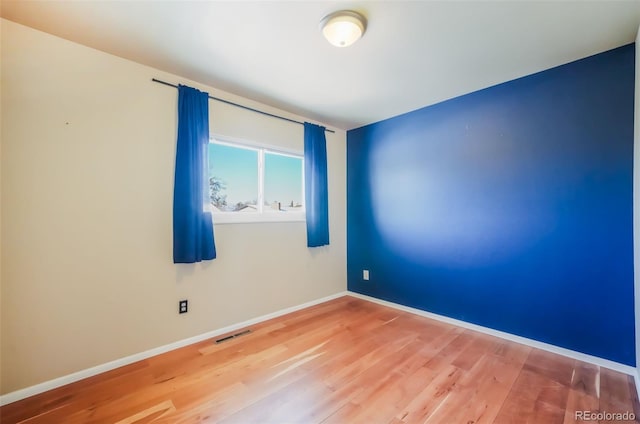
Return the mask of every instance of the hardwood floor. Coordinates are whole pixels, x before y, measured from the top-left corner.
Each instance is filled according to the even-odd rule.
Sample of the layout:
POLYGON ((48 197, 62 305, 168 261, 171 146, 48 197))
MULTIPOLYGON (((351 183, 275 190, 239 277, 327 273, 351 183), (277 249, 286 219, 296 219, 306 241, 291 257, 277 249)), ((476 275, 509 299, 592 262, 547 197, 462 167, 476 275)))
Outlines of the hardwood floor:
POLYGON ((566 423, 583 422, 576 418, 576 411, 640 414, 640 410, 633 379, 617 372, 346 296, 335 300, 252 326, 251 333, 219 344, 209 340, 145 360, 8 405, 0 409, 1 423, 210 423, 438 423, 447 424, 506 423, 566 423))

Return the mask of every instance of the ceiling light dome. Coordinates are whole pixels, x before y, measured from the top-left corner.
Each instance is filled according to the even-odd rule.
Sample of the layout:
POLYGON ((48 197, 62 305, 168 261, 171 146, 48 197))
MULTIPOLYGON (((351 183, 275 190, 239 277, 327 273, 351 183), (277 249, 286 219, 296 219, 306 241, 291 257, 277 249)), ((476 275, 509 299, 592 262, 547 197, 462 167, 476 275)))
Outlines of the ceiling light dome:
POLYGON ((326 16, 321 20, 320 25, 323 34, 328 41, 333 45, 339 47, 346 47, 356 42, 364 34, 366 27, 366 21, 365 17, 358 13, 353 11, 344 10, 332 13, 326 16))

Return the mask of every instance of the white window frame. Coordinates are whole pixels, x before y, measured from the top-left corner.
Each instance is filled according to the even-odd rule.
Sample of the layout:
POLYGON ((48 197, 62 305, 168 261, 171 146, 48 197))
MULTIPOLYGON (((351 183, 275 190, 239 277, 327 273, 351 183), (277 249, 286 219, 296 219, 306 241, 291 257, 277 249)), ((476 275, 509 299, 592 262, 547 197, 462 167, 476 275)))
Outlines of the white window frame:
MULTIPOLYGON (((252 223, 279 222, 306 222, 306 215, 304 201, 305 197, 304 170, 304 159, 303 152, 235 138, 219 134, 215 134, 209 137, 211 143, 257 151, 258 155, 258 187, 257 212, 253 213, 222 212, 212 211, 213 225, 222 224, 252 223), (302 192, 303 206, 300 211, 289 211, 285 212, 271 211, 264 207, 264 159, 265 153, 269 153, 298 158, 302 160, 302 192)), ((207 168, 207 182, 209 177, 207 168)))

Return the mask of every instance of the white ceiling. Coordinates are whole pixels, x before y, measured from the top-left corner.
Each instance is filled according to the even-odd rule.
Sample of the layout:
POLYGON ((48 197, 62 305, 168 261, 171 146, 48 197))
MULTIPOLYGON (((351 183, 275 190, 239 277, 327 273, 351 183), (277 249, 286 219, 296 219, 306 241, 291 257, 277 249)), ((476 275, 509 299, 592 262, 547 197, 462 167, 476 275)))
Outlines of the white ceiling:
POLYGON ((626 1, 376 1, 48 1, 1 0, 0 15, 7 19, 107 52, 305 116, 341 129, 350 129, 633 42, 640 24, 640 0, 626 1), (362 40, 347 48, 335 48, 323 39, 318 24, 324 15, 340 9, 355 9, 368 17, 368 28, 362 40))

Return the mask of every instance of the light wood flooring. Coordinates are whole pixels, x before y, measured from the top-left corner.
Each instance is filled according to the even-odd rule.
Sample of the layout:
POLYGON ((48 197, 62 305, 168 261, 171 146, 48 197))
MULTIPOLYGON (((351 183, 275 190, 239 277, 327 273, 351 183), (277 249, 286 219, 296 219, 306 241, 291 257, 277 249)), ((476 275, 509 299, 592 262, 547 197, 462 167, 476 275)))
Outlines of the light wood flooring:
POLYGON ((593 365, 389 308, 348 296, 252 326, 251 333, 220 344, 208 340, 142 361, 8 405, 0 409, 1 423, 172 423, 385 423, 431 423, 454 424, 498 423, 538 423, 543 424, 585 422, 576 419, 575 411, 631 412, 640 417, 640 411, 633 380, 628 376, 593 365))

